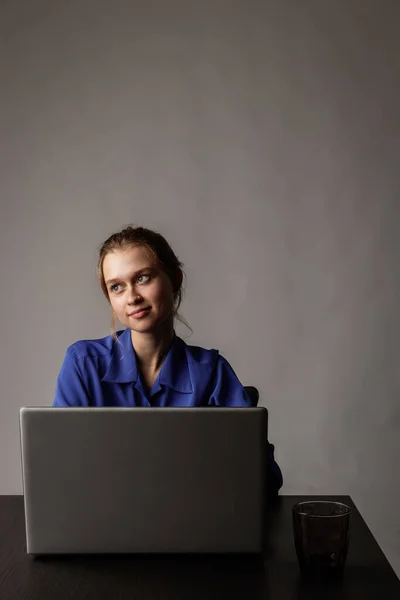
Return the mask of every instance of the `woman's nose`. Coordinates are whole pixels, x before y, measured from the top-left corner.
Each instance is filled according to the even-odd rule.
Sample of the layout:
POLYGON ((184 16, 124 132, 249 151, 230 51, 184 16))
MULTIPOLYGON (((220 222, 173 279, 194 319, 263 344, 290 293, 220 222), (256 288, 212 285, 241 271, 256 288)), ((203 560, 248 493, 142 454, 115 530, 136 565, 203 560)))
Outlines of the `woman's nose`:
POLYGON ((141 304, 139 303, 143 300, 141 296, 133 289, 129 292, 128 300, 128 304, 141 304))

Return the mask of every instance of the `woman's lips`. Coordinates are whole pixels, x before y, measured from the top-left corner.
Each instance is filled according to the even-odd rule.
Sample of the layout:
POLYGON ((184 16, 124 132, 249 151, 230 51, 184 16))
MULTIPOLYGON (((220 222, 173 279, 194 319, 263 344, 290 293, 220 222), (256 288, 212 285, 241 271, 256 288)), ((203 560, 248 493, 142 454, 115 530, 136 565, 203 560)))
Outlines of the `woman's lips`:
POLYGON ((141 309, 132 313, 129 313, 128 316, 133 318, 138 319, 143 317, 147 315, 151 309, 149 308, 151 307, 146 307, 148 308, 141 309))

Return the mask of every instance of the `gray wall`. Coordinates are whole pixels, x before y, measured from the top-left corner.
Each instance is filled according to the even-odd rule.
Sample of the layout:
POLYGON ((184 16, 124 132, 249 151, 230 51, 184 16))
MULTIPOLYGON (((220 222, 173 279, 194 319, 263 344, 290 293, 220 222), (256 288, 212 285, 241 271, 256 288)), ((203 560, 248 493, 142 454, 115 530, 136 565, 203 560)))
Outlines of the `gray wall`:
POLYGON ((195 331, 189 341, 218 349, 230 360, 243 383, 259 386, 263 403, 270 409, 270 434, 285 475, 284 493, 350 493, 394 566, 400 571, 399 474, 399 271, 399 105, 399 0, 172 1, 6 0, 0 4, 1 300, 0 494, 21 493, 18 410, 21 405, 50 405, 56 377, 67 345, 80 338, 106 336, 110 315, 95 278, 96 250, 105 237, 129 221, 160 229, 186 264, 188 281, 183 313, 195 331))

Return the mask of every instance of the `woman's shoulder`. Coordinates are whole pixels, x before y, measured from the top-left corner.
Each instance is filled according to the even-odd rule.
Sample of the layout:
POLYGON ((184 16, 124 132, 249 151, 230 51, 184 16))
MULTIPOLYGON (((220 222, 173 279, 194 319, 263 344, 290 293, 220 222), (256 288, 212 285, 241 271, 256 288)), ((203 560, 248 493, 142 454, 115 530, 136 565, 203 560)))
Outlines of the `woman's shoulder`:
POLYGON ((219 376, 234 376, 236 379, 236 374, 229 361, 216 349, 206 349, 202 347, 189 345, 181 339, 177 338, 185 351, 188 364, 192 365, 200 372, 206 373, 211 372, 215 373, 219 376))
MULTIPOLYGON (((116 342, 112 334, 104 337, 95 339, 81 339, 71 344, 67 349, 66 353, 72 355, 77 359, 82 359, 91 356, 96 357, 101 356, 110 355, 116 342)), ((123 332, 118 330, 117 334, 118 338, 123 332)))
POLYGON ((177 338, 178 342, 184 350, 188 359, 193 362, 201 364, 214 365, 222 358, 218 349, 208 349, 195 345, 190 345, 186 343, 183 339, 177 338))

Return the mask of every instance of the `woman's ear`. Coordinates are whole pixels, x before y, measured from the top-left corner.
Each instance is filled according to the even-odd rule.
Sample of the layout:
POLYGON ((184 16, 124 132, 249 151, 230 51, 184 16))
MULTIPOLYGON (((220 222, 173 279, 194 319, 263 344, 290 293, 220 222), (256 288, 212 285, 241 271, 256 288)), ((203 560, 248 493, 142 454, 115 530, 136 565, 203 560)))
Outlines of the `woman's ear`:
POLYGON ((177 275, 177 291, 181 288, 183 281, 183 271, 180 269, 179 268, 177 275))
POLYGON ((173 272, 174 273, 170 275, 170 280, 172 284, 173 288, 173 294, 175 295, 179 293, 180 292, 183 281, 183 273, 181 269, 180 268, 173 272))

